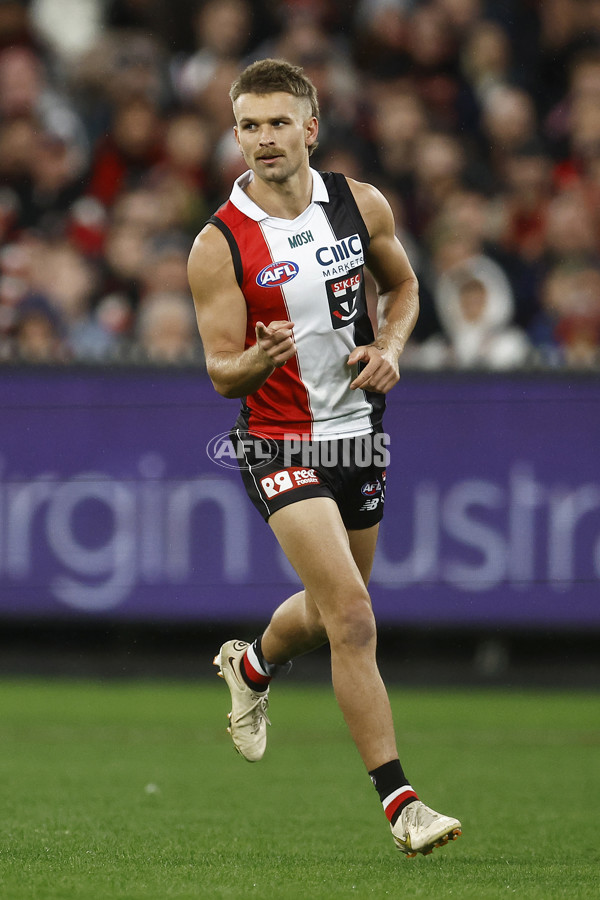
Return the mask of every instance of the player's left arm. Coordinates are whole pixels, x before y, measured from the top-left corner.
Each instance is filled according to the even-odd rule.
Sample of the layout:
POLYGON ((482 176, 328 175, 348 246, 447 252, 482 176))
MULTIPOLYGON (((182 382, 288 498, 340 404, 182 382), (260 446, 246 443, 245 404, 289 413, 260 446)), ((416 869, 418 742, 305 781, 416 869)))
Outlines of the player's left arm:
POLYGON ((376 338, 371 344, 356 347, 349 356, 348 364, 353 365, 360 361, 366 364, 361 372, 350 384, 351 389, 361 388, 386 394, 399 380, 398 360, 417 321, 419 308, 417 279, 404 249, 396 236, 394 218, 389 204, 380 191, 371 185, 347 179, 370 235, 370 243, 365 262, 376 282, 378 297, 377 313, 378 325, 376 338))

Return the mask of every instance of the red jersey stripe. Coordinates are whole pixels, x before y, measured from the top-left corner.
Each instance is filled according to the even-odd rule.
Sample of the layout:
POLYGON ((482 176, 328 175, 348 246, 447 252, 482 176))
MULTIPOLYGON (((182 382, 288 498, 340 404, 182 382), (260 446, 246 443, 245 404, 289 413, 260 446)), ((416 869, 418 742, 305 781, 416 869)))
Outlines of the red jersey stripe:
MULTIPOLYGON (((267 289, 256 284, 256 274, 274 261, 259 222, 249 218, 239 211, 230 200, 216 214, 229 228, 235 236, 243 265, 243 279, 241 287, 245 297, 248 311, 245 347, 253 346, 256 341, 255 330, 256 322, 261 321, 267 326, 271 321, 290 320, 290 315, 282 288, 276 285, 267 289)), ((276 370, 256 393, 247 397, 246 402, 250 415, 248 429, 252 433, 266 433, 273 437, 282 439, 288 433, 298 433, 310 438, 312 434, 312 417, 307 389, 302 380, 296 355, 282 367, 276 370)))

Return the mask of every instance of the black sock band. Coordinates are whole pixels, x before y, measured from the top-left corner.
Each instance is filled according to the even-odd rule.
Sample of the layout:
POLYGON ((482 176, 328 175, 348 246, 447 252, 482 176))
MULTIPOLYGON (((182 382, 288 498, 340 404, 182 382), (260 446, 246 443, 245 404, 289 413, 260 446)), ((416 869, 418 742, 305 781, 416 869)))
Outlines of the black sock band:
POLYGON ((368 773, 377 791, 382 802, 392 793, 399 788, 409 783, 404 773, 401 765, 399 759, 395 759, 382 765, 368 773))
POLYGON ((372 781, 378 793, 386 815, 393 826, 404 808, 418 797, 410 785, 397 758, 369 772, 372 781), (403 792, 402 788, 407 788, 403 792))

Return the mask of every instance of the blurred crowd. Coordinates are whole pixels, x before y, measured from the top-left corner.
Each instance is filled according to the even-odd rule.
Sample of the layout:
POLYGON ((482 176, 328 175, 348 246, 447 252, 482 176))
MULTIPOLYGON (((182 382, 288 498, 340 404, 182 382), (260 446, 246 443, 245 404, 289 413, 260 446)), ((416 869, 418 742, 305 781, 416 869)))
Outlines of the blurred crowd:
POLYGON ((447 368, 508 370, 525 366, 590 369, 600 366, 600 0, 153 0, 0 0, 0 363, 100 363, 204 364, 186 277, 186 261, 193 238, 245 168, 233 137, 228 87, 242 67, 256 59, 274 55, 303 66, 318 88, 322 114, 319 146, 311 164, 376 184, 392 203, 401 239, 420 278, 422 310, 404 365, 430 369, 447 368))

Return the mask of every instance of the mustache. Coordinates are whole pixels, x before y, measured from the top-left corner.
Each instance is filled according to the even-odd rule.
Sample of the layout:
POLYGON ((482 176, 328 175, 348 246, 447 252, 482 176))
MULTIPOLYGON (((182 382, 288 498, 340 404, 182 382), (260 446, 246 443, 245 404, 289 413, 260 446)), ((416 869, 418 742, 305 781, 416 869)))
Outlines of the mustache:
POLYGON ((260 159, 265 158, 272 158, 276 156, 285 156, 284 152, 278 149, 272 149, 274 150, 264 151, 256 155, 256 158, 260 159))

